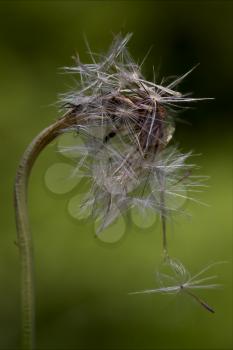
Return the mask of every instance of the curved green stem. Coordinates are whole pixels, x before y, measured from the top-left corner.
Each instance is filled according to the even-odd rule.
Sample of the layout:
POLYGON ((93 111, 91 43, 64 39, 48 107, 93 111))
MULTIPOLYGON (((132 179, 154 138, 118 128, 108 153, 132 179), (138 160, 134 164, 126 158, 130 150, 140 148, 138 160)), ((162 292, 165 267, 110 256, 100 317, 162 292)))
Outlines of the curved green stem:
POLYGON ((74 121, 74 117, 69 113, 45 129, 37 136, 34 139, 25 151, 18 167, 15 182, 14 195, 17 232, 17 244, 19 248, 21 268, 21 296, 22 318, 22 348, 26 350, 33 349, 35 345, 35 302, 34 279, 34 267, 33 254, 32 239, 29 227, 27 200, 27 193, 28 181, 33 164, 42 150, 54 139, 58 136, 61 130, 71 125, 74 121))

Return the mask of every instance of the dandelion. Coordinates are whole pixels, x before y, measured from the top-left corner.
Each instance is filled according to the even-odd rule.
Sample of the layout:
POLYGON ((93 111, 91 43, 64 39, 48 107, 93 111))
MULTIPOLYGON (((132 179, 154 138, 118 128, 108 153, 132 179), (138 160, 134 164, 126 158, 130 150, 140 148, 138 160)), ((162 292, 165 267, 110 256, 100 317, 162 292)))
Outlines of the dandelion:
POLYGON ((16 176, 15 187, 15 207, 18 238, 17 242, 20 252, 21 262, 23 349, 30 349, 34 348, 34 332, 35 326, 34 297, 32 240, 29 228, 27 204, 27 186, 31 170, 35 161, 43 149, 58 136, 65 132, 76 132, 83 140, 84 144, 68 151, 77 154, 76 173, 81 169, 84 175, 90 180, 91 188, 87 194, 81 206, 84 210, 90 211, 99 224, 97 228, 97 234, 109 226, 118 216, 123 214, 131 208, 145 207, 155 211, 161 217, 164 255, 167 256, 166 222, 169 215, 177 211, 169 198, 183 198, 187 195, 176 185, 182 183, 186 188, 195 192, 201 184, 192 174, 193 165, 186 162, 192 153, 183 154, 175 146, 169 145, 174 135, 176 114, 186 105, 204 99, 191 97, 178 91, 178 86, 187 75, 191 73, 193 69, 172 81, 151 82, 146 80, 142 73, 141 66, 134 61, 128 52, 127 44, 132 35, 128 34, 124 37, 116 36, 111 47, 105 56, 97 55, 90 52, 92 62, 84 65, 77 56, 75 66, 65 68, 66 71, 78 76, 79 80, 74 91, 62 95, 60 99, 61 107, 65 110, 65 114, 38 135, 27 148, 20 162, 16 176))
POLYGON ((159 282, 160 287, 155 289, 151 289, 128 293, 132 295, 139 294, 152 294, 156 293, 167 294, 177 294, 184 293, 188 295, 209 312, 213 313, 216 311, 204 301, 200 297, 195 294, 194 290, 209 289, 214 289, 222 286, 221 284, 211 283, 208 282, 219 277, 215 275, 205 277, 201 277, 204 273, 213 267, 219 264, 226 263, 224 262, 217 262, 210 264, 194 275, 192 276, 190 273, 179 260, 175 259, 170 259, 161 266, 169 271, 165 273, 160 270, 156 272, 158 284, 159 282))
POLYGON ((147 81, 143 76, 140 65, 136 64, 128 52, 127 44, 132 34, 128 34, 125 38, 117 36, 107 55, 102 57, 96 57, 91 53, 92 64, 82 64, 78 57, 74 67, 65 67, 66 71, 79 76, 77 90, 61 95, 61 105, 65 108, 71 109, 73 114, 85 114, 85 119, 73 126, 66 128, 66 132, 75 130, 82 137, 85 147, 76 147, 68 151, 77 154, 80 158, 77 167, 78 172, 82 166, 82 171, 91 181, 91 188, 80 207, 89 206, 93 216, 99 223, 97 234, 103 230, 117 218, 117 216, 138 205, 142 207, 149 207, 159 214, 162 221, 164 252, 166 256, 166 217, 176 210, 166 205, 167 197, 186 197, 185 193, 180 193, 180 186, 175 186, 182 181, 189 190, 196 190, 201 184, 189 176, 194 165, 185 163, 191 153, 181 154, 174 145, 167 147, 173 136, 175 128, 175 115, 185 104, 205 99, 191 97, 178 91, 177 87, 182 81, 194 68, 182 76, 166 84, 147 81))

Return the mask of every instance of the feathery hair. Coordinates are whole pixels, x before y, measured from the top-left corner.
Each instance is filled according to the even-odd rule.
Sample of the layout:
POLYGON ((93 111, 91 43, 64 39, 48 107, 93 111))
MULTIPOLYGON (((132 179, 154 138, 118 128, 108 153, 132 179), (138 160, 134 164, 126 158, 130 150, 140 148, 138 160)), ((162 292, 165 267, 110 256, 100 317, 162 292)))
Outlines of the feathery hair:
POLYGON ((168 146, 175 130, 174 117, 179 110, 186 103, 203 100, 199 98, 192 98, 176 90, 177 86, 193 69, 166 85, 158 84, 154 82, 146 81, 141 72, 141 66, 135 63, 128 52, 127 44, 132 35, 128 34, 123 39, 119 34, 115 39, 107 55, 98 57, 90 52, 92 63, 88 64, 82 64, 77 56, 75 67, 65 67, 66 71, 79 75, 78 89, 61 96, 62 106, 69 109, 74 114, 86 116, 81 123, 67 129, 67 131, 78 131, 86 146, 75 147, 79 161, 76 170, 82 169, 92 182, 90 191, 85 198, 81 206, 90 208, 95 219, 100 219, 98 233, 115 220, 118 215, 135 206, 151 207, 164 218, 176 209, 166 206, 166 197, 177 197, 187 196, 175 185, 182 181, 188 189, 200 185, 190 177, 190 171, 193 166, 185 162, 191 153, 183 154, 179 152, 176 146, 168 146))

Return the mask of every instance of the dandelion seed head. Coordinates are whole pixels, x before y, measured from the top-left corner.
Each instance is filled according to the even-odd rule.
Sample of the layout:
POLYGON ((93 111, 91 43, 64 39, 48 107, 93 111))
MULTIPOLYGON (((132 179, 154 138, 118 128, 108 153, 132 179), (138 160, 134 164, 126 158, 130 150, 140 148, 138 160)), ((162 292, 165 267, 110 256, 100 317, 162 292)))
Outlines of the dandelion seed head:
POLYGON ((61 95, 61 102, 62 106, 72 112, 72 116, 77 115, 76 125, 66 131, 72 131, 76 129, 83 141, 85 148, 76 148, 79 159, 77 169, 81 169, 91 181, 91 188, 84 201, 86 205, 91 205, 91 212, 95 219, 102 219, 101 227, 105 227, 110 222, 119 215, 141 203, 144 207, 148 206, 156 212, 170 214, 174 208, 166 206, 166 201, 161 202, 161 193, 164 192, 164 196, 172 197, 187 196, 183 193, 178 193, 175 185, 184 176, 184 183, 191 189, 192 183, 183 175, 193 167, 185 162, 191 154, 183 154, 174 146, 169 146, 175 130, 174 115, 185 103, 193 102, 199 100, 198 98, 191 98, 176 90, 177 86, 192 70, 179 77, 167 84, 147 81, 142 74, 141 66, 133 60, 127 48, 128 42, 133 34, 128 34, 124 37, 116 36, 107 54, 103 55, 93 54, 88 47, 92 62, 84 65, 77 56, 75 66, 65 68, 66 71, 78 76, 77 85, 74 91, 61 95), (79 123, 79 115, 83 116, 79 123))

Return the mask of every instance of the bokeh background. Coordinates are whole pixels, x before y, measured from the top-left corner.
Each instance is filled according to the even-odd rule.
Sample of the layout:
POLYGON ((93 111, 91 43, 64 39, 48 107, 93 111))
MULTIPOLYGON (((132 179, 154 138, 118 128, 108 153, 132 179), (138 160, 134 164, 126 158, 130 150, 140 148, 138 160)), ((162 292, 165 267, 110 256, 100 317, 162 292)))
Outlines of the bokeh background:
POLYGON ((152 50, 144 65, 144 73, 148 79, 152 78, 152 65, 163 76, 183 73, 196 64, 201 64, 186 80, 181 87, 182 91, 192 91, 199 97, 215 97, 214 101, 202 102, 183 114, 183 119, 191 124, 180 123, 177 127, 175 138, 183 150, 193 150, 202 156, 196 158, 201 174, 210 175, 209 186, 198 198, 209 204, 209 208, 194 204, 188 204, 188 209, 192 214, 191 221, 184 217, 176 218, 169 232, 169 247, 172 255, 178 257, 193 274, 211 262, 223 260, 229 262, 216 268, 220 283, 225 286, 220 290, 200 291, 199 295, 207 300, 217 311, 213 316, 187 297, 155 295, 147 296, 128 296, 129 291, 156 287, 155 272, 161 258, 161 241, 159 225, 143 231, 130 223, 123 239, 114 244, 106 244, 95 238, 92 220, 78 221, 71 218, 67 211, 67 203, 79 190, 78 185, 70 193, 59 196, 51 193, 45 186, 44 178, 47 168, 62 159, 56 152, 55 143, 47 148, 36 163, 30 183, 29 208, 35 248, 36 270, 37 342, 38 349, 232 349, 232 169, 231 118, 232 28, 231 24, 232 2, 216 1, 204 2, 103 1, 0 1, 0 70, 1 82, 0 105, 1 177, 0 190, 1 216, 0 255, 0 349, 17 349, 19 342, 20 316, 19 259, 15 239, 15 228, 12 195, 14 176, 19 159, 26 146, 40 130, 56 119, 58 112, 56 104, 58 93, 67 91, 73 84, 71 77, 60 73, 59 67, 73 65, 71 56, 78 52, 83 62, 89 61, 84 41, 85 34, 94 52, 105 52, 112 40, 113 34, 131 32, 135 33, 129 45, 133 57, 141 61, 152 44, 152 50))

